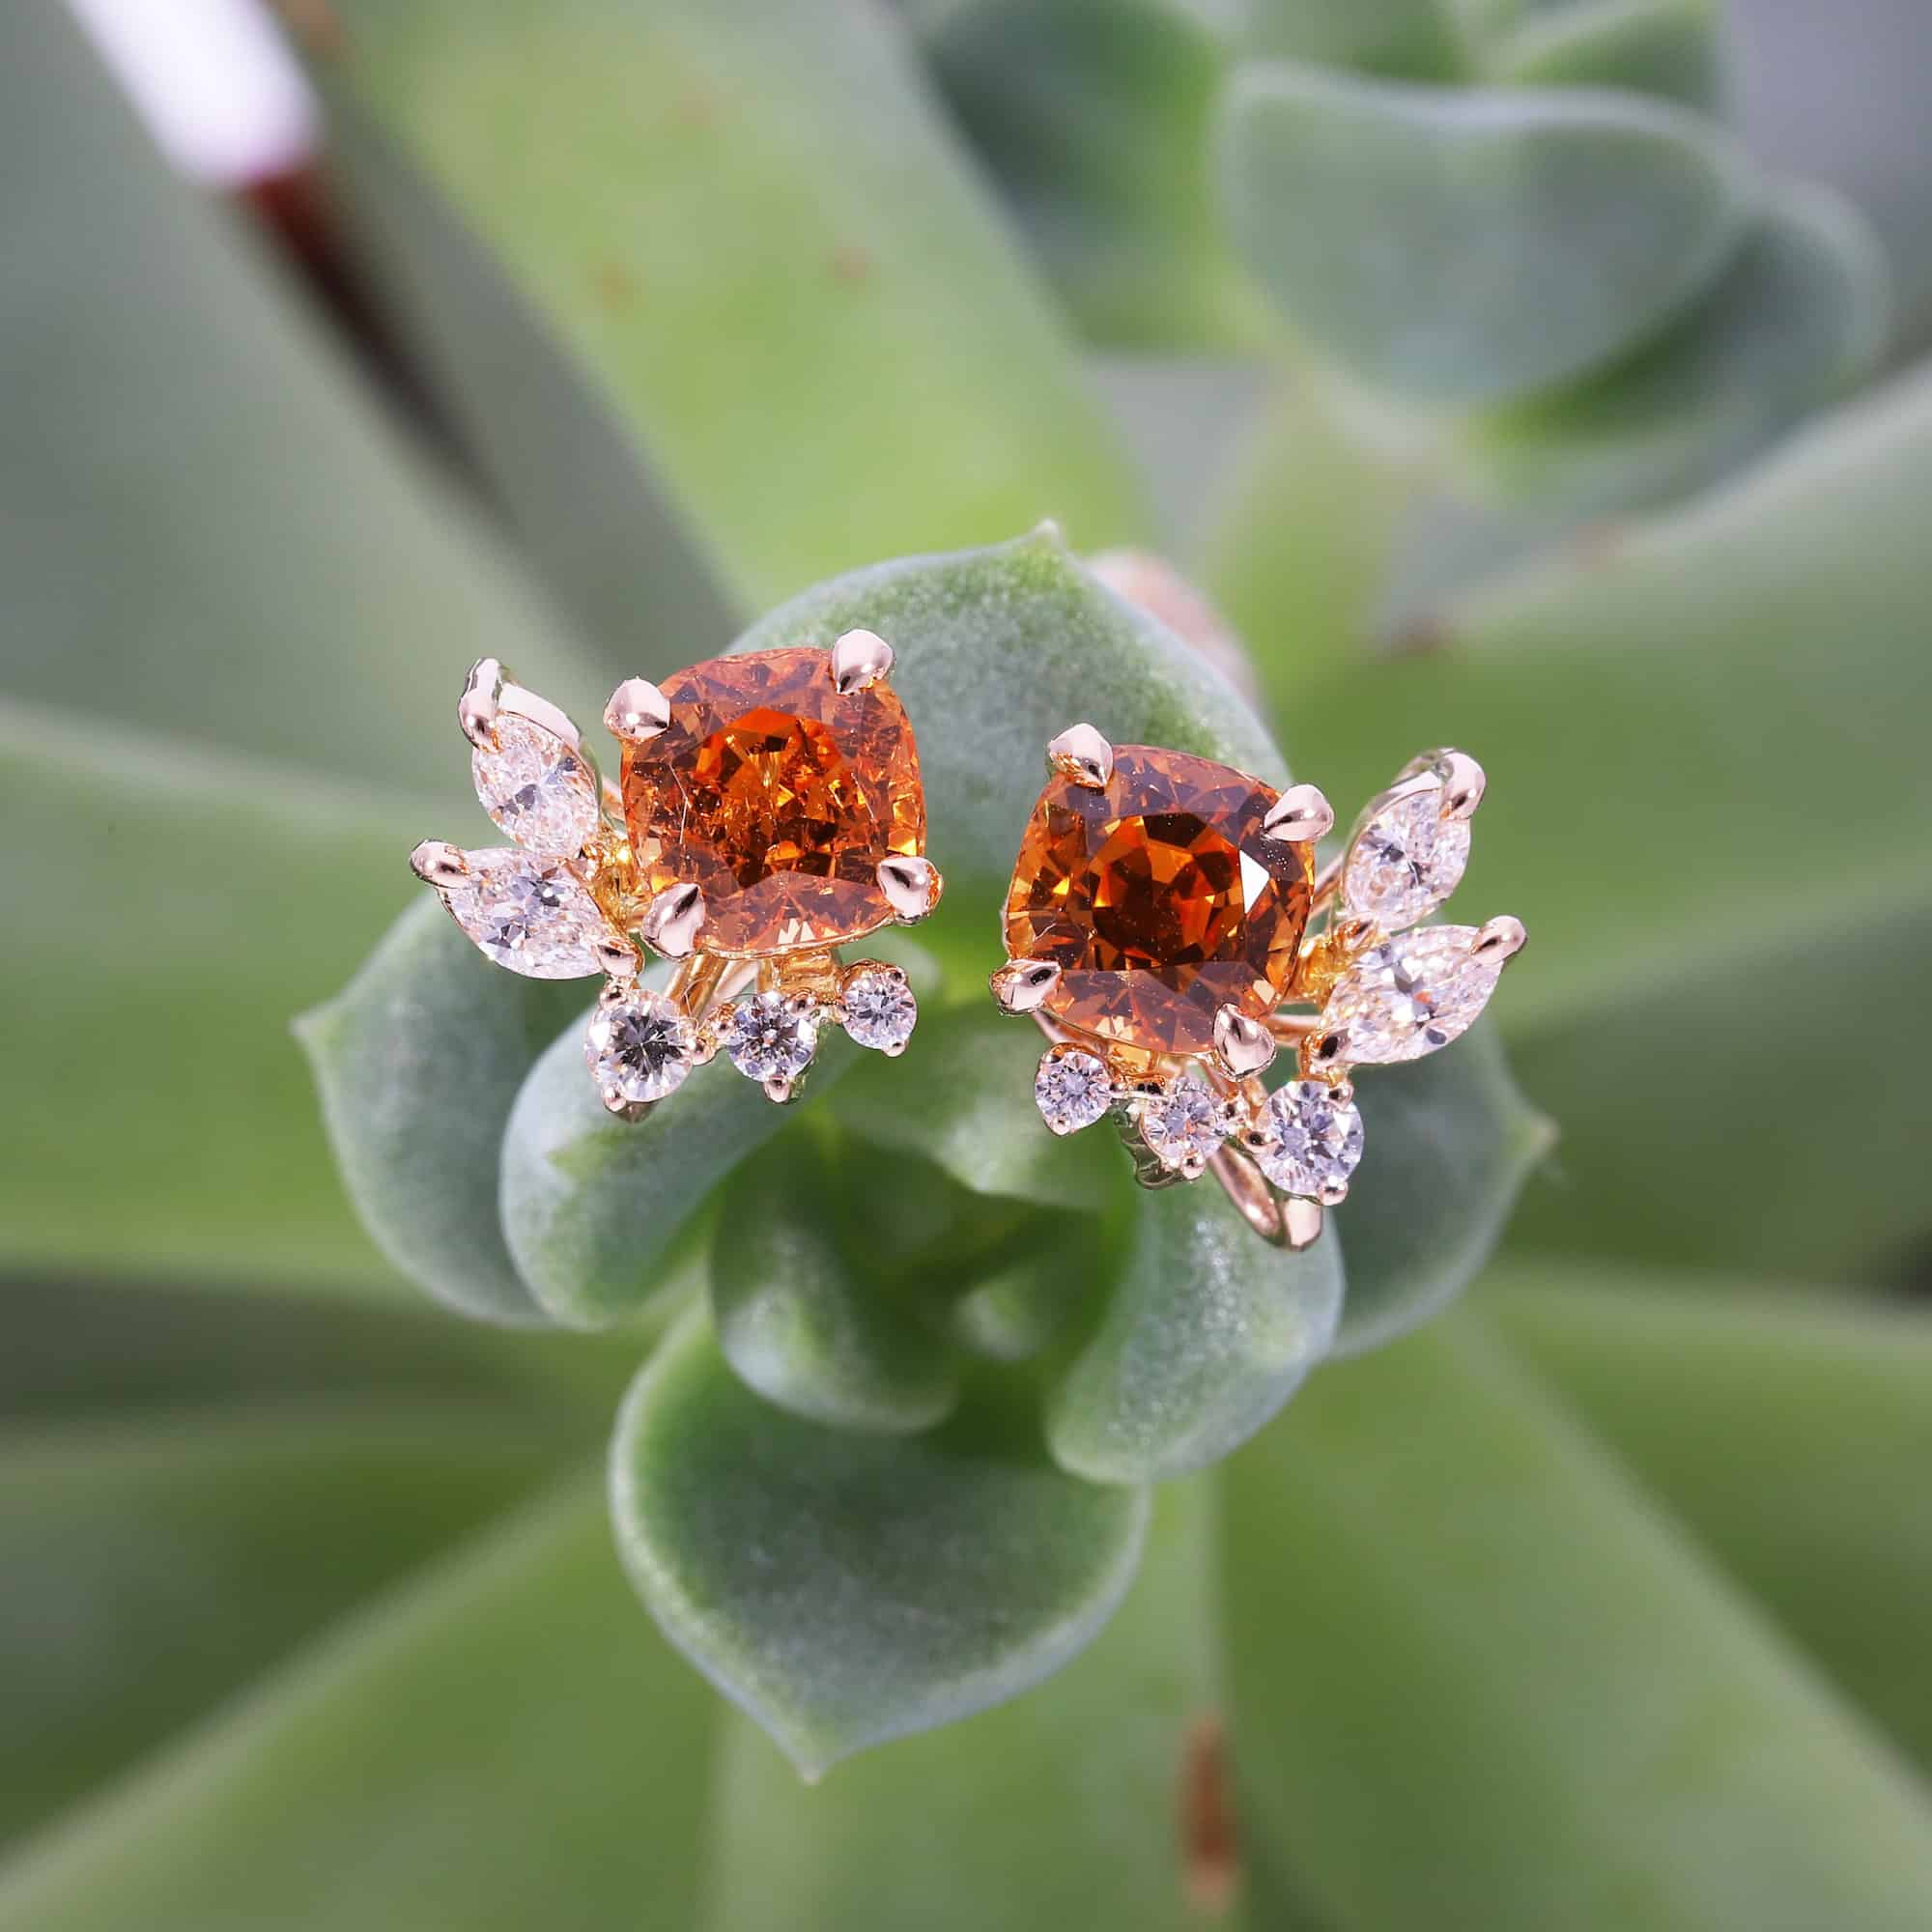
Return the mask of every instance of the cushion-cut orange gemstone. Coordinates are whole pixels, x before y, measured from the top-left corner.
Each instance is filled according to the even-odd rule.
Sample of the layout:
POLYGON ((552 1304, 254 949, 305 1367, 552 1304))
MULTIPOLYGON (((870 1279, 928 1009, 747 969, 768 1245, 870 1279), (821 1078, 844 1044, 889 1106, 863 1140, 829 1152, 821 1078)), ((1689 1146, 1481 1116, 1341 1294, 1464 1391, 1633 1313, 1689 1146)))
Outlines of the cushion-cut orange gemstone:
POLYGON ((1275 840, 1262 827, 1277 794, 1255 779, 1208 760, 1150 747, 1116 747, 1113 775, 1103 790, 1055 776, 1036 806, 1015 867, 1006 912, 1007 947, 1012 957, 1057 961, 1063 971, 1045 1009, 1067 1025, 1110 1040, 1153 1051, 1192 1054, 1210 1048, 1215 1009, 1230 1002, 1256 1019, 1274 1009, 1289 981, 1310 912, 1313 846, 1275 840))
POLYGON ((894 917, 874 875, 880 859, 923 852, 925 814, 915 740, 902 706, 887 684, 841 696, 834 687, 823 648, 796 647, 709 661, 668 676, 661 687, 671 714, 668 727, 649 742, 624 745, 621 793, 640 883, 652 895, 678 882, 696 883, 705 894, 704 950, 731 956, 753 956, 807 946, 830 946, 872 930, 894 917))

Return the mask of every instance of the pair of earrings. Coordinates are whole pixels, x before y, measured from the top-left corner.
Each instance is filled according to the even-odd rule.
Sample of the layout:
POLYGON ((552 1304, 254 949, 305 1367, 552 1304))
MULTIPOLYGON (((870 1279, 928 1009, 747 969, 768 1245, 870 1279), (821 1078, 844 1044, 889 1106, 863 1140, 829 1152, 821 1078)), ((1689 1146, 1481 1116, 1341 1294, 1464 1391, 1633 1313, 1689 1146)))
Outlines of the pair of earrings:
MULTIPOLYGON (((1048 745, 1049 780, 1025 832, 1005 908, 1006 961, 990 983, 1004 1012, 1032 1016, 1049 1040, 1034 1088, 1046 1126, 1062 1135, 1114 1117, 1149 1186, 1214 1175, 1257 1233, 1293 1248, 1314 1240, 1364 1151, 1350 1069, 1421 1057, 1466 1031, 1525 935, 1519 922, 1422 926, 1461 880, 1484 774, 1463 752, 1427 753, 1366 807, 1340 857, 1317 864, 1335 815, 1314 785, 1274 789, 1230 766, 1156 748, 1114 745, 1083 723, 1048 745), (1298 1055, 1296 1077, 1268 1090, 1262 1077, 1284 1046, 1298 1055)), ((424 840, 411 862, 487 957, 532 978, 605 977, 583 1041, 589 1074, 611 1114, 634 1121, 721 1052, 776 1103, 797 1095, 827 1025, 888 1056, 906 1050, 918 1013, 904 972, 877 958, 842 963, 838 948, 934 911, 943 880, 924 853, 925 810, 913 728, 890 681, 895 653, 881 637, 856 629, 825 648, 799 646, 707 661, 656 683, 631 678, 612 695, 604 721, 622 749, 617 781, 605 779, 572 721, 488 659, 471 669, 458 706, 479 801, 514 844, 470 851, 424 840), (640 978, 650 953, 673 963, 661 991, 640 978)))

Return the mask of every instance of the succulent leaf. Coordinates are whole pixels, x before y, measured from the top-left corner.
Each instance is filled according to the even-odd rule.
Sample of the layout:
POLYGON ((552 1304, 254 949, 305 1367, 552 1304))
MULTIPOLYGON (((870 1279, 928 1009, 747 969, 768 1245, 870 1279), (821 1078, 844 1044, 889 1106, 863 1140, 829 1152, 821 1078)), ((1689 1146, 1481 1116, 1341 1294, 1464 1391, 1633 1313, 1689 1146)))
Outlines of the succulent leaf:
POLYGON ((1291 327, 1316 351, 1368 387, 1435 408, 1492 404, 1572 379, 1651 334, 1713 283, 1741 241, 1755 190, 1741 151, 1717 126, 1670 105, 1605 92, 1405 88, 1286 64, 1254 64, 1236 73, 1222 111, 1218 139, 1222 201, 1237 243, 1291 327))
POLYGON ((482 1319, 515 1322, 545 1321, 505 1246, 498 1205, 498 1171, 503 1135, 517 1093, 543 1047, 582 1007, 581 983, 538 980, 503 971, 482 957, 432 895, 425 894, 401 917, 359 972, 338 995, 296 1023, 318 1087, 337 1166, 363 1224, 396 1265, 448 1305, 482 1319))
POLYGON ((1717 0, 1594 0, 1590 3, 1537 9, 1492 50, 1485 66, 1486 78, 1495 83, 1538 87, 1581 86, 1626 90, 1711 112, 1722 104, 1724 71, 1717 0))
POLYGON ((1066 1662, 1105 1624, 1133 1577, 1149 1509, 1145 1491, 1086 1485, 1057 1470, 1039 1446, 1032 1418, 979 1389, 944 1427, 909 1438, 834 1431, 787 1414, 750 1391, 728 1369, 705 1321, 692 1317, 675 1329, 639 1378, 620 1416, 611 1460, 611 1502, 621 1551, 641 1597, 668 1634, 717 1686, 753 1715, 809 1776, 863 1747, 952 1720, 1018 1693, 1066 1662))
POLYGON ((1331 1346, 1344 1299, 1343 1247, 1332 1223, 1311 1248, 1291 1254, 1259 1239, 1211 1181, 1145 1192, 1138 1203, 1127 1258, 1103 1318, 1048 1399, 1047 1429, 1051 1452, 1063 1467, 1096 1483, 1135 1483, 1184 1474, 1222 1459, 1270 1419, 1331 1346))
POLYGON ((1469 18, 1478 10, 1466 0, 1252 0, 1242 14, 1241 48, 1253 57, 1339 69, 1393 80, 1452 81, 1466 75, 1471 56, 1469 18))

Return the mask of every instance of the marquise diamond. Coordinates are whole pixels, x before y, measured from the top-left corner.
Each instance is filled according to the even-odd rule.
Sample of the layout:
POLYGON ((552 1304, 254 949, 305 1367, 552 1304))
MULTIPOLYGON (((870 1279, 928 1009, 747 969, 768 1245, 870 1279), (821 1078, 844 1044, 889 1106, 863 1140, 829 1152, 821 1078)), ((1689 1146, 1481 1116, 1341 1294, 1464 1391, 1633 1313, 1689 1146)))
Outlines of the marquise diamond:
POLYGON ((591 838, 598 824, 597 783, 588 765, 565 740, 516 712, 498 711, 493 724, 494 745, 479 745, 472 753, 471 774, 479 801, 498 828, 527 850, 555 858, 573 858, 591 838))
POLYGON ((449 910, 466 934, 494 962, 530 978, 564 980, 591 976, 604 970, 594 948, 611 932, 601 912, 582 884, 557 861, 546 860, 512 846, 465 853, 466 870, 461 878, 440 889, 449 910))
POLYGON ((1432 785, 1390 801, 1355 833, 1346 859, 1341 894, 1348 909, 1390 930, 1407 927, 1435 911, 1454 892, 1467 867, 1471 830, 1467 820, 1441 816, 1442 790, 1432 785))
POLYGON ((1321 1030, 1341 1037, 1338 1058, 1347 1063, 1390 1064, 1423 1057, 1459 1037, 1481 1013, 1494 988, 1505 957, 1499 951, 1476 952, 1480 932, 1465 925, 1429 926, 1382 941, 1354 962, 1330 992, 1321 1019, 1321 1030))

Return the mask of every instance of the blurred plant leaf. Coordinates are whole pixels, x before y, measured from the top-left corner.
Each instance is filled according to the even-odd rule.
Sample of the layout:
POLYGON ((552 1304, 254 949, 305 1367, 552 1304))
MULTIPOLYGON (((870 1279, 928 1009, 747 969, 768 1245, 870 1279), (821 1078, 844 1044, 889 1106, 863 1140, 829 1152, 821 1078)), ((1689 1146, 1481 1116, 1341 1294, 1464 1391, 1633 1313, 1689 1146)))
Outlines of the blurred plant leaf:
POLYGON ((1539 87, 1578 86, 1627 90, 1710 112, 1721 107, 1724 76, 1718 0, 1576 0, 1571 4, 1538 9, 1490 51, 1485 76, 1494 83, 1539 87))
POLYGON ((1249 0, 1242 17, 1242 49, 1254 56, 1351 71, 1391 79, 1450 81, 1466 75, 1470 57, 1463 18, 1490 0, 1249 0))
POLYGON ((1342 1924, 1478 1923, 1496 1932, 1750 1925, 1758 1932, 1908 1932, 1932 1893, 1932 1812, 1911 1774, 1699 1560, 1696 1552, 1466 1317, 1457 1316, 1391 1350, 1324 1372, 1269 1434, 1227 1466, 1223 1570, 1236 1764, 1251 1828, 1273 1841, 1321 1915, 1342 1924))
POLYGON ((1713 124, 1662 103, 1605 93, 1417 89, 1365 81, 1303 67, 1256 64, 1237 72, 1219 119, 1219 180, 1224 208, 1237 245, 1289 324, 1315 350, 1367 387, 1434 407, 1492 404, 1570 379, 1634 346, 1712 284, 1740 242, 1754 189, 1739 149, 1713 124))
POLYGON ((1925 1641, 1924 1607, 1932 1599, 1932 1524, 1917 1502, 1918 1478, 1932 1463, 1932 1327, 1916 1309, 1710 1293, 1708 1283, 1559 1263, 1522 1262, 1484 1286, 1480 1306, 1647 1485, 1663 1494, 1718 1558, 1899 1743, 1932 1770, 1932 1652, 1925 1641))
POLYGON ((1254 340, 1263 325, 1252 289, 1221 241, 1207 179, 1208 126, 1225 60, 1218 37, 1183 0, 1127 0, 1103 8, 1064 0, 977 0, 940 11, 923 49, 952 113, 995 179, 1056 291, 1089 341, 1128 349, 1224 346, 1254 340))
POLYGON ((272 1924, 280 1932, 362 1932, 376 1924, 427 1932, 605 1932, 647 1908, 664 1925, 693 1924, 706 1758, 716 1705, 704 1687, 642 1624, 611 1554, 605 1511, 587 1484, 546 1501, 395 1591, 264 1686, 40 1840, 0 1876, 0 1920, 14 1932, 231 1932, 272 1924))
POLYGON ((1118 1613, 1090 1648, 1046 1686, 938 1734, 899 1741, 847 1764, 819 1790, 803 1786, 792 1768, 750 1723, 734 1719, 724 1728, 713 1813, 712 1895, 705 1932, 1062 1932, 1084 1925, 1122 1932, 1177 1932, 1195 1925, 1230 1926, 1224 1890, 1234 1875, 1193 1843, 1188 1804, 1209 1801, 1193 1787, 1214 1777, 1211 1714, 1218 1695, 1213 1622, 1211 1495, 1201 1484, 1174 1484, 1160 1490, 1142 1566, 1118 1613))
POLYGON ((452 710, 465 665, 487 652, 565 699, 594 685, 581 660, 437 486, 426 462, 386 423, 336 349, 229 220, 158 158, 63 8, 11 8, 0 27, 0 228, 12 268, 0 287, 0 365, 8 370, 9 426, 0 474, 0 602, 8 641, 3 684, 10 695, 165 735, 457 804, 469 794, 452 710))
POLYGON ((497 1321, 526 1322, 545 1320, 508 1254, 498 1209, 498 1164, 504 1129, 518 1091, 541 1050, 583 1006, 582 985, 532 980, 503 971, 484 958, 429 893, 423 893, 339 995, 302 1016, 296 1027, 314 1072, 337 1166, 366 1228, 399 1268, 458 1311, 497 1321))
POLYGON ((1717 286, 1659 339, 1622 365, 1565 391, 1487 415, 1467 428, 1458 452, 1478 487, 1511 503, 1529 504, 1542 524, 1620 513, 1696 489, 1740 467, 1799 417, 1869 370, 1883 350, 1888 280, 1876 239, 1862 216, 1833 194, 1808 187, 1784 187, 1773 194, 1717 286))
POLYGON ((1016 1694, 1064 1664, 1105 1624, 1134 1574, 1148 1511, 1146 1492, 1079 1484, 1053 1467, 1038 1445, 1033 1422, 981 1391, 940 1430, 899 1439, 834 1431, 789 1416, 750 1391, 729 1372, 706 1323, 691 1318, 668 1337, 639 1378, 620 1416, 612 1451, 611 1498, 620 1549, 641 1597, 676 1646, 768 1732, 808 1777, 864 1747, 947 1722, 1016 1694))
POLYGON ((1211 1180, 1145 1192, 1139 1204, 1126 1261, 1099 1324, 1048 1399, 1047 1438, 1055 1460, 1072 1473, 1098 1483, 1141 1482, 1188 1473, 1221 1459, 1269 1419, 1329 1350, 1342 1308, 1345 1260, 1332 1227, 1309 1249, 1292 1255, 1258 1238, 1211 1180))
POLYGON ((313 1631, 531 1489, 569 1441, 555 1420, 537 1425, 493 1405, 386 1396, 276 1401, 247 1408, 8 1427, 0 1435, 0 1566, 10 1580, 0 1599, 0 1698, 9 1716, 0 1739, 0 1839, 12 1838, 128 1765, 254 1677, 313 1631))
MULTIPOLYGON (((446 202, 341 88, 329 99, 331 178, 348 197, 348 220, 372 259, 373 279, 396 311, 419 368, 472 455, 532 568, 583 637, 598 641, 606 686, 632 674, 657 676, 712 652, 740 627, 712 558, 634 433, 603 404, 590 380, 446 202)), ((602 701, 602 687, 570 695, 575 702, 602 701)))
POLYGON ((11 1267, 33 1264, 276 1288, 307 1285, 387 1298, 402 1291, 344 1208, 288 1017, 349 975, 371 923, 409 889, 400 860, 416 807, 165 739, 0 702, 0 892, 23 915, 11 923, 8 975, 17 998, 31 988, 31 1023, 11 1027, 0 1069, 0 1251, 11 1267))
POLYGON ((907 1269, 889 1287, 861 1279, 837 1235, 838 1174, 816 1140, 795 1132, 741 1166, 724 1185, 710 1263, 710 1310, 720 1348, 735 1373, 753 1389, 790 1413, 839 1428, 893 1434, 920 1431, 942 1420, 957 1398, 956 1378, 936 1308, 923 1306, 922 1286, 907 1269))
MULTIPOLYGON (((722 1058, 696 1072, 672 1102, 631 1123, 608 1114, 584 1065, 582 1017, 572 1022, 537 1059, 517 1094, 502 1137, 499 1209, 507 1247, 537 1306, 561 1324, 594 1328, 660 1314, 692 1287, 691 1273, 670 1264, 681 1254, 702 1264, 692 1236, 709 1233, 696 1219, 711 1189, 785 1123, 785 1114, 722 1058)), ((845 1072, 856 1053, 841 1036, 828 1029, 810 1078, 820 1092, 845 1072)))
POLYGON ((1144 515, 1059 328, 938 118, 896 25, 883 11, 774 0, 678 0, 643 11, 615 0, 434 0, 403 11, 367 0, 340 0, 342 79, 425 168, 650 449, 711 541, 740 601, 755 609, 860 557, 989 539, 1055 514, 1095 545, 1135 535, 1144 515))

